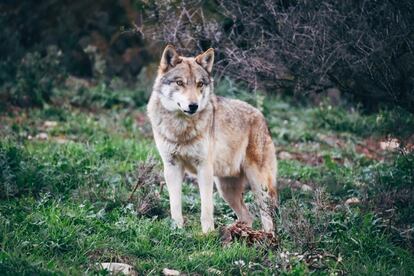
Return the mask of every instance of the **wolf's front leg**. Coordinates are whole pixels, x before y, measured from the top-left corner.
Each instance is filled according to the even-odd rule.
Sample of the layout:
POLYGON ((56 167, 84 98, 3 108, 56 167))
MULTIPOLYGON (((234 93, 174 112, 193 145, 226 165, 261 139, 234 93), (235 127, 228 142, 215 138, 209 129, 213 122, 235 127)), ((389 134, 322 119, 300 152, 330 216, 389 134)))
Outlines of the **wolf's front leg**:
POLYGON ((213 170, 212 165, 205 164, 199 167, 197 176, 198 180, 201 200, 201 220, 202 230, 204 234, 210 231, 214 230, 214 220, 213 213, 214 209, 213 200, 213 189, 214 185, 213 174, 213 170))
POLYGON ((166 162, 164 164, 164 175, 168 190, 169 196, 171 216, 173 220, 179 228, 183 227, 184 222, 182 214, 182 203, 181 196, 182 190, 183 170, 182 166, 177 164, 173 165, 166 162))

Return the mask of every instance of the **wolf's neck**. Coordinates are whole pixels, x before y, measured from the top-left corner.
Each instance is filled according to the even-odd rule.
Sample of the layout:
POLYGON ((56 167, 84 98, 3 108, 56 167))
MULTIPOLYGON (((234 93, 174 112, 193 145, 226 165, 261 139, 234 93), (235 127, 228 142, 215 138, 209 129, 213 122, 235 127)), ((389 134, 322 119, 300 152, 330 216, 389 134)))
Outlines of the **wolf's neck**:
POLYGON ((148 114, 152 123, 154 130, 167 141, 178 144, 188 144, 209 134, 212 126, 213 110, 215 96, 211 95, 211 99, 203 110, 191 117, 186 115, 179 111, 170 111, 163 107, 158 97, 150 100, 153 101, 150 105, 148 114))

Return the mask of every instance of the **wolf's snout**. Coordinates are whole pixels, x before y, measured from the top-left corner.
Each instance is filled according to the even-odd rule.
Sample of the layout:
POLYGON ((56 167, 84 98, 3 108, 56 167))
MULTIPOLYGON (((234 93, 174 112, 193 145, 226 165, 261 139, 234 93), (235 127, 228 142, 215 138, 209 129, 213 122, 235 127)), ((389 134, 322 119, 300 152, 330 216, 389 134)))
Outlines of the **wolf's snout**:
POLYGON ((189 111, 192 113, 195 113, 196 112, 198 108, 198 104, 194 103, 190 103, 188 107, 189 107, 189 111))

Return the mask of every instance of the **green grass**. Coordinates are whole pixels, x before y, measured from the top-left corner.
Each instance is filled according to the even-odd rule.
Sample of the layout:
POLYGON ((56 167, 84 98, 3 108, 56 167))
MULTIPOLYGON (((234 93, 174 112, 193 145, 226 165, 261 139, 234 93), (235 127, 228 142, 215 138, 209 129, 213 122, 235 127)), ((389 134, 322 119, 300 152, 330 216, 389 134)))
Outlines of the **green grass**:
MULTIPOLYGON (((227 246, 221 244, 219 230, 207 235, 201 234, 199 219, 200 203, 197 187, 190 183, 184 185, 184 213, 187 226, 182 230, 174 228, 168 215, 168 196, 165 188, 161 188, 161 163, 151 137, 148 122, 142 122, 144 108, 131 109, 129 104, 98 104, 93 110, 73 107, 65 102, 60 105, 1 114, 0 141, 0 274, 106 274, 95 265, 100 262, 116 261, 131 264, 141 274, 160 274, 163 268, 175 269, 188 274, 213 274, 218 271, 224 274, 265 274, 302 275, 312 273, 321 274, 414 275, 413 215, 414 201, 414 157, 412 153, 405 154, 377 149, 379 158, 372 159, 359 151, 357 145, 365 145, 367 137, 380 140, 387 135, 398 137, 409 137, 408 127, 414 122, 414 117, 400 110, 384 110, 377 114, 364 115, 360 112, 342 107, 309 107, 292 104, 289 100, 248 94, 223 82, 218 88, 218 93, 241 98, 255 105, 264 112, 279 152, 290 152, 279 163, 279 176, 282 184, 288 180, 311 186, 313 190, 309 191, 283 186, 281 190, 281 207, 276 218, 280 243, 278 249, 251 246, 239 241, 227 246), (139 178, 145 182, 129 200, 131 192, 139 178), (362 203, 349 206, 344 201, 356 196, 362 203), (47 134, 47 140, 39 139, 39 133, 47 134), (398 127, 402 122, 407 128, 398 127), (56 122, 49 126, 46 121, 56 122)), ((231 223, 235 219, 232 210, 215 194, 216 223, 218 227, 231 223)), ((99 87, 94 90, 104 102, 119 103, 133 101, 120 95, 123 101, 111 90, 109 96, 99 87)), ((254 207, 252 195, 247 193, 247 203, 254 207)), ((82 101, 98 101, 89 97, 82 101)))

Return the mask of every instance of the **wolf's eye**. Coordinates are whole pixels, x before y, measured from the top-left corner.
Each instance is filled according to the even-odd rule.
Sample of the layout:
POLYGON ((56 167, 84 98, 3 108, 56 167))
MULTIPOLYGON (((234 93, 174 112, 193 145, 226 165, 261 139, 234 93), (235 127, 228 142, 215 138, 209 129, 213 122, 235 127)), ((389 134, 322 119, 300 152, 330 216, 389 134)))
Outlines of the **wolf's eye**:
POLYGON ((200 82, 197 83, 197 87, 200 88, 204 86, 204 83, 200 81, 200 82))
POLYGON ((175 82, 177 83, 176 84, 179 86, 183 86, 183 81, 179 80, 175 82))

